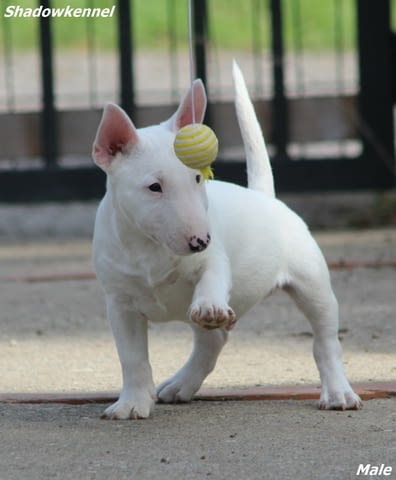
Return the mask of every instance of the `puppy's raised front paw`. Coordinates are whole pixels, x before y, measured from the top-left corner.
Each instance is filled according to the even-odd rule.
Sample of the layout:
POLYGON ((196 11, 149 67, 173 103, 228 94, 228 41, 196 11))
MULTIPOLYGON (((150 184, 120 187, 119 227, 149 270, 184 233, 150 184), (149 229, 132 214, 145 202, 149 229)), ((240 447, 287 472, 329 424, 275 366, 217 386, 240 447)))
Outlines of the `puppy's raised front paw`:
POLYGON ((141 419, 149 417, 150 414, 154 406, 156 395, 149 392, 142 391, 135 393, 131 396, 121 395, 118 401, 108 407, 101 416, 102 419, 118 420, 131 419, 141 419))
POLYGON ((226 304, 220 306, 205 300, 203 301, 195 302, 191 305, 189 314, 191 321, 206 329, 224 328, 225 330, 230 331, 235 326, 236 320, 236 316, 233 310, 226 304))

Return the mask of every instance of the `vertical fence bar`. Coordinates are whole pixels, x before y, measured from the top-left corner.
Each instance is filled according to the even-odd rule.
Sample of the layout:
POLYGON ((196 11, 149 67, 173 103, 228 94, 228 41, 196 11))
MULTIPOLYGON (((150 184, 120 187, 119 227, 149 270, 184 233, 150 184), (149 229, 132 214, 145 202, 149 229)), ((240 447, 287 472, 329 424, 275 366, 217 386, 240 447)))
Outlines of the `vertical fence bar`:
POLYGON ((125 111, 130 115, 132 115, 135 103, 133 68, 133 47, 132 45, 133 39, 131 23, 131 12, 133 9, 133 4, 132 0, 118 0, 118 32, 119 54, 120 82, 120 102, 125 111))
MULTIPOLYGON (((40 43, 42 98, 41 125, 41 136, 42 154, 47 168, 55 168, 57 165, 58 141, 57 136, 57 117, 55 109, 54 100, 53 60, 53 51, 51 25, 51 16, 46 17, 40 17, 40 43)), ((42 5, 44 9, 51 8, 51 0, 38 0, 38 6, 42 5)))
POLYGON ((284 56, 282 18, 282 9, 281 0, 270 0, 272 35, 273 76, 274 86, 274 91, 272 104, 273 108, 272 114, 273 120, 273 138, 276 148, 276 156, 278 160, 287 159, 288 127, 288 123, 287 106, 285 94, 284 77, 284 56))
POLYGON ((390 25, 390 0, 356 0, 358 25, 359 67, 360 89, 359 96, 360 112, 362 117, 361 126, 363 136, 364 154, 365 159, 370 162, 375 162, 376 172, 379 181, 385 185, 394 185, 395 179, 395 160, 393 114, 393 84, 395 80, 392 76, 392 39, 390 25))
POLYGON ((194 32, 194 45, 195 67, 196 76, 201 79, 206 87, 207 83, 206 56, 206 37, 208 22, 207 0, 193 0, 193 16, 194 20, 193 24, 194 32))

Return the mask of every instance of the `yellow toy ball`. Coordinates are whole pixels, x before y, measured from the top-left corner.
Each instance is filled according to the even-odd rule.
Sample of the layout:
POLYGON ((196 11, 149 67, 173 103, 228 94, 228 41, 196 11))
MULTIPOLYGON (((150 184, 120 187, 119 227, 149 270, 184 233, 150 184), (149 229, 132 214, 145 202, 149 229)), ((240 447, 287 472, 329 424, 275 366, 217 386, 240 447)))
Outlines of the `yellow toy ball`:
POLYGON ((194 123, 182 127, 177 134, 174 141, 174 148, 176 156, 188 167, 199 170, 205 179, 213 178, 213 173, 210 165, 215 161, 218 151, 218 140, 212 129, 205 125, 194 123))

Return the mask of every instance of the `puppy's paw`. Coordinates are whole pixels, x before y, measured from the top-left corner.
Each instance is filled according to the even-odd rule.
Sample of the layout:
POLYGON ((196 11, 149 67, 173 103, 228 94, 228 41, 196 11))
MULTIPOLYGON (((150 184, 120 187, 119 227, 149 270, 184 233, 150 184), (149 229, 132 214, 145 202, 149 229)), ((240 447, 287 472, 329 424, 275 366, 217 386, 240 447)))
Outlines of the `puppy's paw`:
POLYGON ((233 310, 226 304, 217 304, 206 299, 204 300, 196 301, 191 305, 189 313, 190 320, 195 323, 206 329, 224 328, 225 330, 230 331, 235 326, 236 320, 236 316, 233 310))
POLYGON ((157 387, 157 394, 159 402, 168 403, 182 403, 191 401, 194 394, 199 388, 202 383, 203 379, 195 373, 182 370, 182 371, 175 374, 174 376, 163 382, 157 387), (190 373, 189 377, 186 373, 190 373))
POLYGON ((118 420, 131 419, 141 419, 149 417, 150 414, 153 409, 155 403, 156 397, 155 393, 151 393, 150 391, 140 391, 128 396, 121 394, 120 399, 106 409, 101 416, 102 419, 118 420))
POLYGON ((361 400, 359 396, 352 391, 354 390, 349 390, 344 392, 340 391, 328 393, 322 393, 320 399, 319 404, 319 408, 323 410, 356 410, 361 409, 363 405, 361 400))

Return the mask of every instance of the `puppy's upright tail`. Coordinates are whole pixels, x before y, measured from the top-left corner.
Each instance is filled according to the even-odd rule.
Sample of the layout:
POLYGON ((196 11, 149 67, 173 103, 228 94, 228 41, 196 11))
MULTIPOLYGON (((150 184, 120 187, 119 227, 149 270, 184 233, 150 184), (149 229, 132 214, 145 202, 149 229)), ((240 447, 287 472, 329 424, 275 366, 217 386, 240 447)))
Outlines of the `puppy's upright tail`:
POLYGON ((238 121, 243 141, 247 164, 247 168, 248 188, 261 191, 273 197, 275 196, 274 184, 272 171, 262 131, 256 116, 253 105, 250 99, 242 73, 235 59, 233 65, 233 74, 235 93, 235 104, 238 121))

